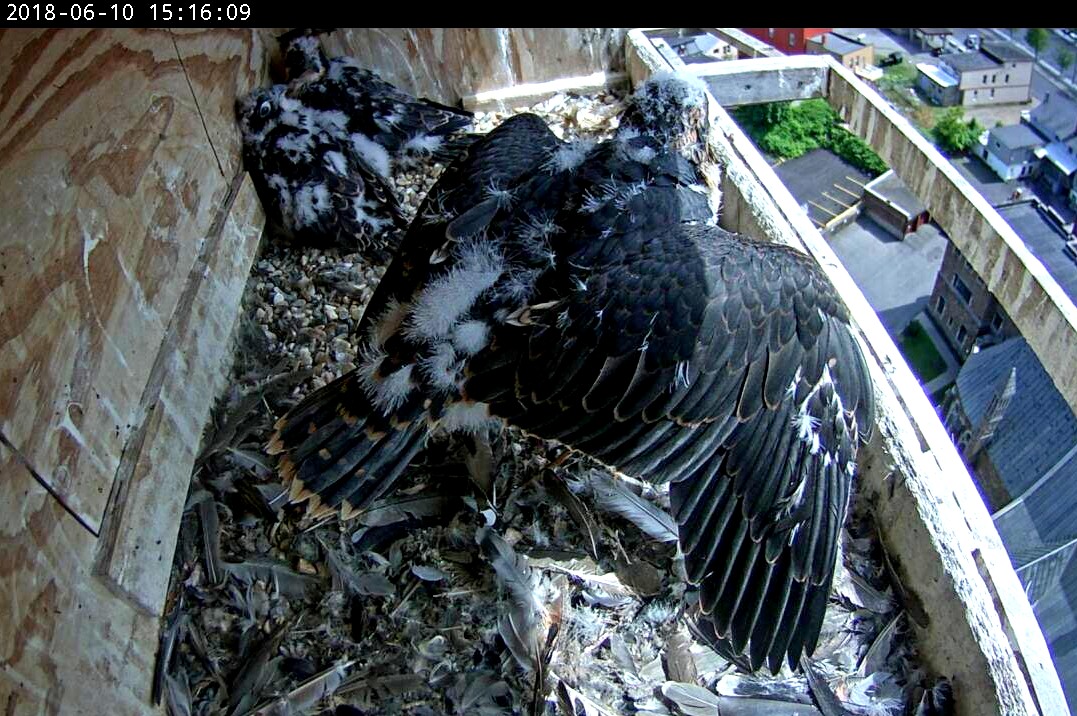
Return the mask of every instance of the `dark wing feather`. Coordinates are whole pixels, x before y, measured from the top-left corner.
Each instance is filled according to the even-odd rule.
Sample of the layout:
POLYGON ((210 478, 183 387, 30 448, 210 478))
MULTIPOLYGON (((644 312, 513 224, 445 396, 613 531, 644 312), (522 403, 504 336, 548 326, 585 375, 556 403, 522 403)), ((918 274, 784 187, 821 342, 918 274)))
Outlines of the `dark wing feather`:
MULTIPOLYGON (((375 381, 424 359, 437 347, 380 317, 413 310, 475 247, 498 254, 497 278, 452 319, 481 319, 489 340, 464 360, 464 382, 425 400, 428 421, 437 422, 444 411, 484 401, 487 411, 539 436, 557 440, 624 471, 655 480, 672 480, 671 501, 689 577, 699 584, 701 607, 722 638, 772 669, 814 647, 830 583, 838 534, 845 515, 857 439, 872 419, 870 381, 844 312, 830 285, 808 258, 791 249, 754 242, 714 227, 699 176, 688 160, 646 137, 622 138, 593 147, 560 143, 537 117, 521 114, 470 146, 432 189, 366 311, 359 330, 385 350, 369 368, 375 381)), ((395 476, 414 445, 410 428, 401 434, 369 433, 366 440, 326 433, 311 444, 342 443, 325 461, 344 451, 369 452, 367 442, 379 442, 391 455, 364 458, 364 463, 395 476)), ((340 478, 321 497, 351 505, 375 498, 379 480, 360 480, 362 496, 344 494, 350 481, 340 478)), ((351 460, 322 465, 334 478, 351 460)), ((281 434, 302 429, 287 423, 281 434)))
MULTIPOLYGON (((831 578, 841 526, 846 512, 857 433, 871 427, 870 385, 863 359, 830 286, 809 260, 791 249, 755 243, 713 227, 661 222, 684 207, 673 188, 654 182, 628 199, 622 213, 582 217, 574 229, 579 250, 566 261, 577 277, 584 276, 587 291, 549 291, 534 300, 555 300, 568 317, 600 314, 602 319, 546 323, 538 350, 518 350, 516 410, 504 417, 541 436, 560 440, 626 472, 673 481, 671 496, 690 579, 700 584, 703 610, 736 650, 747 650, 752 665, 776 668, 784 657, 793 664, 814 645, 831 578), (558 410, 539 410, 538 402, 556 398, 558 410)), ((481 354, 464 389, 471 399, 484 400, 481 354)), ((505 326, 497 343, 512 346, 512 331, 528 330, 505 326)))
POLYGON ((560 142, 541 119, 531 114, 521 114, 508 119, 487 135, 474 142, 459 159, 447 168, 420 206, 398 249, 399 257, 387 269, 368 304, 358 330, 364 336, 393 300, 405 300, 429 279, 433 268, 430 258, 447 242, 446 229, 451 222, 472 207, 485 200, 492 188, 509 188, 534 171, 560 142))

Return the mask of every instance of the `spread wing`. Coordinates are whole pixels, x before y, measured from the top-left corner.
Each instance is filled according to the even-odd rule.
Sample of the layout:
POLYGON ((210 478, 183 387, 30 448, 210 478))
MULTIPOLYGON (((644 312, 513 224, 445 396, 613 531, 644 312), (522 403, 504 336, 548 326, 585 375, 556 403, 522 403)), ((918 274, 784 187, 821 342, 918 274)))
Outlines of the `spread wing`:
POLYGON ((790 249, 753 242, 711 226, 668 223, 673 187, 655 187, 630 200, 618 215, 590 216, 580 223, 579 250, 567 261, 568 277, 538 301, 524 328, 501 328, 490 347, 471 362, 466 398, 490 403, 490 411, 539 436, 558 440, 624 472, 672 482, 671 497, 689 578, 700 585, 701 605, 719 633, 740 652, 747 644, 753 669, 765 662, 775 671, 786 654, 792 663, 815 646, 829 589, 841 526, 847 511, 858 433, 871 425, 872 393, 866 367, 831 286, 806 257, 790 249))
MULTIPOLYGON (((627 473, 672 482, 671 497, 689 577, 699 585, 701 604, 720 636, 748 654, 754 668, 766 662, 773 670, 815 646, 830 585, 840 531, 847 510, 857 441, 873 420, 872 392, 866 367, 833 289, 808 258, 789 248, 758 243, 705 224, 712 214, 692 163, 650 138, 629 133, 597 146, 561 143, 534 115, 519 115, 470 146, 432 188, 365 312, 359 329, 370 351, 360 370, 365 392, 325 397, 328 432, 361 415, 393 416, 391 430, 412 435, 416 417, 405 408, 425 406, 427 424, 451 428, 495 415, 544 438, 555 439, 627 473)), ((281 427, 277 449, 302 458, 321 438, 294 450, 314 399, 281 427)), ((368 440, 342 458, 328 447, 325 458, 368 481, 368 440)))
POLYGON ((436 261, 435 256, 446 244, 448 226, 460 216, 473 210, 473 217, 506 201, 504 193, 535 171, 560 142, 541 119, 531 114, 521 114, 510 118, 466 149, 460 157, 443 172, 420 206, 398 249, 398 257, 388 268, 369 302, 358 330, 361 335, 366 335, 393 302, 408 302, 421 287, 446 271, 447 265, 436 261))

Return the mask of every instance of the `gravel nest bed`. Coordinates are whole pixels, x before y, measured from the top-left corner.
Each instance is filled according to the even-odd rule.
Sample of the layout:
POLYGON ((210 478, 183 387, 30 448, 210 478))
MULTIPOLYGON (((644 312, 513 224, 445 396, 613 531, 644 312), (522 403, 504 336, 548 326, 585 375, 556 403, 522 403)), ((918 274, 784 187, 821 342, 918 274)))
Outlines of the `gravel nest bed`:
MULTIPOLYGON (((777 677, 745 674, 695 637, 689 627, 693 606, 669 531, 668 498, 662 489, 622 480, 556 446, 507 430, 492 438, 489 455, 465 439, 430 444, 395 491, 353 522, 312 524, 290 505, 263 449, 273 421, 303 396, 354 367, 357 323, 384 269, 340 249, 303 249, 267 236, 247 284, 231 379, 206 430, 185 508, 162 630, 155 689, 173 714, 452 714, 553 713, 588 714, 827 713, 824 692, 837 696, 847 714, 910 714, 929 678, 916 659, 907 613, 891 580, 866 507, 857 499, 843 542, 843 555, 811 675, 823 677, 813 683, 785 668, 777 677), (490 476, 482 489, 469 477, 473 473, 490 476)), ((622 99, 609 92, 590 97, 560 95, 533 107, 559 136, 605 138, 614 131, 622 99)), ((442 168, 436 165, 426 173, 400 173, 393 179, 411 216, 442 168)), ((477 115, 478 131, 488 131, 508 115, 477 115)))

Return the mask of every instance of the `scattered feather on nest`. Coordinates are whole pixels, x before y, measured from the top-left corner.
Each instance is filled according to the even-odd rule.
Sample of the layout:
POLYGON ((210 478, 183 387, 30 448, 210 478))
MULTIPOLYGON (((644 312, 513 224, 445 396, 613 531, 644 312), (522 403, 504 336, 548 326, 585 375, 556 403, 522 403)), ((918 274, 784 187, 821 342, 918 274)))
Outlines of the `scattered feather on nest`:
POLYGON ((445 513, 452 508, 455 499, 449 495, 423 493, 414 495, 397 496, 377 501, 372 507, 359 515, 357 519, 363 525, 368 527, 383 526, 403 521, 409 519, 416 519, 445 513))
POLYGON ((617 716, 616 712, 590 699, 582 693, 568 685, 563 681, 559 681, 557 687, 557 699, 562 712, 571 716, 617 716))
POLYGON ((677 538, 677 528, 672 516, 629 488, 625 482, 611 478, 608 474, 592 470, 586 479, 585 483, 592 493, 597 507, 601 510, 613 513, 631 522, 652 539, 661 542, 675 542, 677 538))
POLYGON ((343 662, 313 676, 288 692, 272 701, 249 712, 251 716, 290 716, 308 712, 324 699, 334 694, 343 682, 347 672, 354 662, 343 662))
POLYGON ((661 692, 664 697, 675 705, 679 713, 689 716, 712 716, 720 712, 718 696, 706 689, 693 684, 668 681, 662 685, 661 692))

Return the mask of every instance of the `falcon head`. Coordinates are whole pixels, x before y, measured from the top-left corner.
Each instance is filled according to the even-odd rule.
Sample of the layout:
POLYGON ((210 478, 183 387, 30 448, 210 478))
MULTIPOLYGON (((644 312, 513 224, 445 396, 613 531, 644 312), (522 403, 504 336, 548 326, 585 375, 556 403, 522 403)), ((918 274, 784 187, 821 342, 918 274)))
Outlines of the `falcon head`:
POLYGON ((694 165, 701 174, 713 215, 710 223, 716 222, 721 200, 722 163, 708 139, 710 129, 707 85, 698 78, 684 73, 659 73, 641 84, 627 102, 618 131, 618 138, 625 141, 640 135, 650 137, 678 153, 694 165))
POLYGON ((251 144, 259 142, 264 138, 267 132, 275 126, 281 111, 281 100, 284 88, 283 84, 265 88, 258 88, 242 98, 237 99, 235 107, 238 121, 245 144, 251 144))
POLYGON ((695 163, 699 162, 709 126, 706 84, 698 78, 686 74, 660 73, 640 85, 629 100, 621 121, 621 133, 637 133, 653 137, 679 151, 695 163))
POLYGON ((290 82, 301 79, 308 81, 319 79, 323 76, 328 66, 328 59, 321 47, 319 39, 320 35, 333 32, 334 28, 297 28, 276 37, 284 60, 285 70, 285 79, 290 82))
POLYGON ((328 59, 322 49, 318 38, 313 35, 303 35, 294 38, 288 43, 284 53, 287 76, 290 81, 296 81, 307 82, 319 80, 324 76, 328 65, 328 59))

